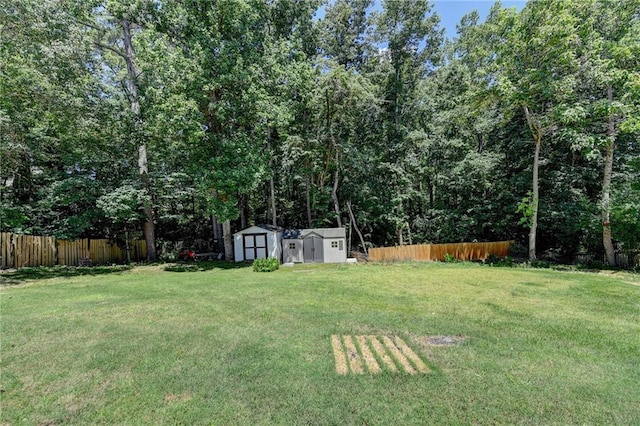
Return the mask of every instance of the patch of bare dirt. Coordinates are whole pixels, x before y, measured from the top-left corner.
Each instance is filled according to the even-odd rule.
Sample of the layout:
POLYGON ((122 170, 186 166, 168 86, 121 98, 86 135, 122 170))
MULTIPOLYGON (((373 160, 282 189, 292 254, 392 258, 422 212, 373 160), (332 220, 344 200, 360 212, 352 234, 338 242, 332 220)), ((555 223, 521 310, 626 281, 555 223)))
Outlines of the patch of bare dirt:
POLYGON ((187 392, 180 394, 174 394, 172 393, 165 395, 164 401, 168 403, 185 402, 189 401, 193 398, 191 393, 187 392))
POLYGON ((442 347, 454 346, 458 345, 462 343, 466 340, 466 336, 461 335, 457 335, 451 336, 441 335, 443 336, 426 336, 418 339, 431 346, 442 347))

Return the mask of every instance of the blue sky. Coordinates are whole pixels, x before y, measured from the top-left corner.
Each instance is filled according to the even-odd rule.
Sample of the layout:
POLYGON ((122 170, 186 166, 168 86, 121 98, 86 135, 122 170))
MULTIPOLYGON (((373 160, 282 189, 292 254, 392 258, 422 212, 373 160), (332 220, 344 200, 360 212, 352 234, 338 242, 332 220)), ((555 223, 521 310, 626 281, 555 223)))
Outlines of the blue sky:
MULTIPOLYGON (((480 13, 480 22, 484 22, 491 8, 496 0, 429 0, 434 5, 434 9, 441 19, 441 27, 446 29, 445 35, 449 38, 456 36, 456 26, 464 15, 475 9, 480 13)), ((526 0, 501 0, 502 7, 515 7, 518 11, 522 9, 526 3, 526 0)), ((374 5, 369 10, 370 12, 375 11, 381 11, 381 4, 382 0, 375 0, 374 5)), ((324 5, 316 13, 315 18, 320 20, 324 15, 324 5)), ((412 0, 403 0, 407 2, 412 0)))
MULTIPOLYGON (((436 12, 441 18, 441 26, 446 29, 446 36, 449 38, 456 36, 456 25, 464 15, 475 9, 479 12, 481 21, 484 21, 495 1, 491 0, 432 0, 436 12)), ((517 10, 521 10, 527 2, 524 0, 503 0, 501 3, 503 8, 512 7, 516 7, 517 10)))

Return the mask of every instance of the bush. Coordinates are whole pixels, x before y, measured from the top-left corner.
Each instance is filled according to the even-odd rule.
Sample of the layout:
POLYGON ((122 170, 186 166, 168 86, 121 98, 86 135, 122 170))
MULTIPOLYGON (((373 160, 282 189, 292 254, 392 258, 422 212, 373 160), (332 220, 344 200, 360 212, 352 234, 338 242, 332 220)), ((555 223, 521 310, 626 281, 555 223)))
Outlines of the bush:
POLYGON ((456 257, 455 256, 448 253, 445 253, 443 261, 447 263, 457 263, 458 261, 456 257))
POLYGON ((511 256, 500 257, 494 254, 490 254, 485 260, 484 263, 491 266, 504 267, 512 267, 513 265, 513 260, 511 256))
POLYGON ((552 263, 548 261, 538 260, 533 260, 535 261, 531 261, 530 266, 534 268, 537 268, 548 269, 552 267, 552 263))
POLYGON ((279 269, 280 263, 278 259, 274 258, 268 258, 264 259, 258 259, 253 262, 253 270, 256 272, 271 272, 279 269))
POLYGON ((509 252, 509 256, 513 258, 520 259, 527 259, 529 254, 528 252, 528 248, 525 246, 516 242, 510 246, 509 252))
POLYGON ((194 264, 179 264, 177 265, 169 265, 164 267, 165 272, 166 271, 173 272, 196 272, 200 270, 198 266, 194 264))

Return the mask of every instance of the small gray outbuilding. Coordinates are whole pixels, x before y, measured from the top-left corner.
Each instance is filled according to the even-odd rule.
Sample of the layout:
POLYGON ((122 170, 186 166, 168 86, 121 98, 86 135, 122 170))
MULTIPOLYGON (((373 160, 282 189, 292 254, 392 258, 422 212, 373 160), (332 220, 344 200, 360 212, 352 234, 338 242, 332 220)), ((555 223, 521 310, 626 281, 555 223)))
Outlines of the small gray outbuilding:
POLYGON ((292 230, 287 230, 283 232, 282 248, 283 260, 284 263, 339 263, 346 262, 347 257, 346 248, 346 233, 344 228, 316 228, 314 229, 292 230))
POLYGON ((280 260, 281 256, 281 244, 282 232, 279 228, 268 225, 261 225, 251 227, 238 232, 234 234, 234 257, 236 262, 247 261, 272 257, 280 260))

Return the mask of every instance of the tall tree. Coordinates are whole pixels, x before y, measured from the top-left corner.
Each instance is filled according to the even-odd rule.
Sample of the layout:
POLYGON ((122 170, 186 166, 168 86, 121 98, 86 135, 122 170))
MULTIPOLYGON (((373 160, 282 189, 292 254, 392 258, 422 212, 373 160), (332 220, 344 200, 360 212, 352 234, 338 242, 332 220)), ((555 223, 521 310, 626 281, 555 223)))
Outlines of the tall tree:
POLYGON ((604 150, 604 162, 600 209, 602 228, 602 240, 608 264, 615 267, 615 255, 612 237, 611 212, 612 211, 611 192, 616 141, 621 129, 632 129, 638 126, 635 122, 639 103, 637 93, 632 87, 640 78, 640 38, 638 37, 640 13, 640 2, 636 0, 626 1, 601 2, 595 0, 574 5, 576 14, 582 21, 580 35, 581 42, 579 51, 581 63, 580 76, 583 82, 583 97, 587 113, 577 114, 582 119, 580 124, 586 127, 583 132, 596 136, 604 150))
POLYGON ((144 125, 140 102, 140 76, 137 64, 133 38, 136 30, 132 21, 137 19, 141 24, 155 6, 150 2, 128 3, 110 2, 93 4, 84 8, 75 8, 77 23, 84 25, 88 29, 93 31, 95 46, 103 51, 103 56, 107 57, 106 52, 113 54, 125 63, 126 75, 123 81, 133 122, 132 137, 137 149, 138 172, 142 188, 147 194, 142 200, 144 216, 143 233, 147 246, 147 260, 154 261, 157 257, 155 238, 155 219, 151 196, 152 190, 149 177, 148 160, 148 144, 143 131, 144 125))
POLYGON ((338 0, 327 5, 325 15, 320 24, 320 30, 319 43, 324 54, 346 68, 361 69, 372 52, 370 25, 367 9, 372 6, 374 0, 338 0))
MULTIPOLYGON (((185 86, 183 82, 192 79, 193 66, 180 52, 165 33, 159 32, 160 22, 168 21, 162 14, 167 13, 154 1, 142 1, 133 3, 115 1, 90 3, 73 1, 68 3, 66 11, 73 25, 92 38, 97 65, 92 71, 98 75, 104 86, 103 102, 117 104, 120 108, 118 120, 113 117, 103 124, 108 128, 116 125, 120 121, 125 123, 119 131, 121 137, 135 151, 130 154, 126 146, 120 146, 120 155, 134 155, 138 161, 136 185, 140 190, 137 194, 145 194, 138 199, 143 214, 142 231, 147 244, 148 261, 157 259, 156 241, 157 207, 153 205, 157 195, 153 177, 157 172, 149 169, 151 164, 166 171, 175 156, 172 150, 199 134, 201 121, 193 104, 181 94, 185 86)), ((130 158, 121 159, 123 163, 130 164, 130 158)), ((126 189, 130 182, 124 181, 122 185, 126 189)))
POLYGON ((69 19, 62 4, 56 2, 6 1, 0 8, 0 63, 0 135, 0 164, 2 209, 0 223, 1 229, 31 233, 45 233, 72 238, 92 232, 99 215, 95 207, 95 199, 100 184, 91 178, 91 161, 99 151, 101 133, 99 118, 106 109, 99 104, 100 89, 99 78, 89 72, 96 65, 91 53, 91 44, 69 19))
POLYGON ((407 136, 414 124, 413 105, 418 82, 431 72, 440 59, 442 38, 443 31, 439 29, 439 16, 432 12, 432 5, 426 0, 408 2, 399 0, 388 0, 383 2, 383 12, 376 17, 376 34, 378 42, 387 44, 387 48, 381 51, 377 59, 372 61, 379 83, 382 88, 385 108, 383 157, 380 164, 389 180, 391 198, 387 214, 388 220, 394 224, 398 237, 398 243, 403 244, 403 231, 406 227, 409 219, 406 209, 413 187, 413 180, 407 169, 408 165, 406 161, 413 151, 411 140, 407 136))
POLYGON ((550 0, 541 0, 528 3, 518 16, 512 11, 503 13, 505 41, 499 54, 501 64, 503 71, 500 82, 504 95, 521 108, 534 144, 534 150, 532 168, 532 184, 526 211, 529 227, 529 260, 536 260, 536 243, 540 197, 539 182, 540 154, 544 140, 552 136, 557 130, 557 111, 573 100, 578 64, 574 46, 577 41, 576 18, 568 12, 564 2, 557 2, 550 0))

